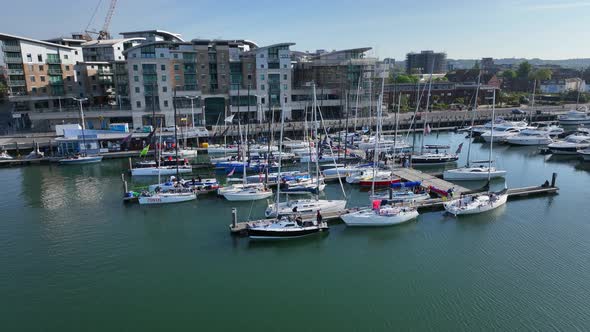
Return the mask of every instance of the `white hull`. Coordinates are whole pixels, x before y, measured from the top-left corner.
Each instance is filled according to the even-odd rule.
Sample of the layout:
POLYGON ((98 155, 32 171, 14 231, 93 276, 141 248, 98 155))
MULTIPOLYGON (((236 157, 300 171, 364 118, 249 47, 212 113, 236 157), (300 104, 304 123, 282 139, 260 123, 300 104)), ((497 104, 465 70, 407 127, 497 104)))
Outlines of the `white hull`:
POLYGON ((385 209, 375 210, 369 209, 365 209, 355 212, 342 215, 342 219, 347 226, 360 227, 372 227, 391 226, 401 224, 409 221, 418 217, 419 213, 414 209, 407 210, 398 208, 389 208, 385 209))
POLYGON ((173 203, 177 203, 194 200, 196 199, 196 193, 158 193, 160 194, 155 194, 151 196, 141 196, 137 199, 139 199, 139 204, 144 205, 167 204, 173 203))
POLYGON ((229 201, 251 201, 265 199, 271 197, 274 193, 270 190, 260 190, 255 188, 253 189, 245 189, 238 191, 228 192, 222 195, 229 201))
POLYGON ((521 137, 517 135, 516 136, 510 137, 506 139, 507 144, 522 146, 530 146, 547 145, 553 142, 552 138, 546 137, 521 137))
MULTIPOLYGON (((176 167, 173 166, 169 167, 163 167, 161 168, 155 167, 135 168, 131 170, 132 176, 147 176, 170 175, 175 175, 177 172, 176 167)), ((178 168, 178 173, 192 173, 192 167, 188 166, 182 166, 178 168)))
POLYGON ((476 196, 470 196, 445 203, 444 207, 446 211, 456 216, 461 215, 477 214, 489 211, 497 208, 505 204, 507 200, 507 194, 495 195, 495 199, 490 199, 490 194, 482 194, 471 200, 471 198, 476 196))
MULTIPOLYGON (((278 215, 305 214, 315 214, 318 210, 322 213, 335 213, 345 211, 346 201, 344 200, 321 200, 308 199, 304 200, 296 200, 278 203, 278 215), (292 210, 297 207, 296 211, 292 210)), ((269 205, 265 212, 265 216, 268 218, 277 216, 277 211, 274 203, 269 205)))
MULTIPOLYGON (((453 169, 444 171, 443 176, 444 180, 461 180, 465 181, 474 180, 488 180, 488 167, 465 167, 463 168, 453 169)), ((496 170, 493 166, 490 170, 490 178, 500 178, 505 176, 507 172, 503 170, 496 170)))
POLYGON ((228 193, 237 192, 241 191, 247 188, 248 189, 261 189, 261 191, 264 187, 264 183, 252 183, 250 184, 233 184, 229 186, 221 187, 217 190, 217 194, 221 196, 222 196, 228 193))
POLYGON ((69 158, 59 160, 59 164, 65 165, 76 164, 85 164, 98 163, 102 161, 103 157, 101 156, 85 156, 87 157, 69 158))
POLYGON ((590 150, 586 149, 587 150, 581 150, 577 153, 581 155, 583 160, 586 161, 590 161, 590 150))
POLYGON ((220 146, 212 145, 214 146, 209 146, 207 149, 208 154, 230 153, 237 153, 238 151, 238 147, 236 146, 232 146, 228 147, 220 146))

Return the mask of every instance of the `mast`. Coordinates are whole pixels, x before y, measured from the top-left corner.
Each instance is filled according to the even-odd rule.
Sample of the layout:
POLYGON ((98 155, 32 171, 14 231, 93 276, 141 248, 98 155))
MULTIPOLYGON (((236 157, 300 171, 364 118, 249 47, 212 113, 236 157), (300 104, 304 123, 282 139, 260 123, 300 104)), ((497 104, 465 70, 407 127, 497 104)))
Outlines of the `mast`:
POLYGON ((395 165, 395 161, 397 144, 398 126, 399 115, 401 102, 401 92, 399 92, 397 110, 394 115, 394 120, 395 124, 394 131, 394 139, 393 158, 393 165, 395 165))
MULTIPOLYGON (((268 128, 267 147, 268 145, 267 152, 267 156, 266 175, 266 182, 268 185, 268 175, 270 167, 271 140, 272 134, 271 135, 272 128, 271 126, 273 121, 271 116, 272 112, 270 104, 270 88, 269 90, 267 99, 268 105, 268 109, 270 121, 267 117, 266 121, 268 121, 268 128)), ((280 178, 277 178, 277 182, 280 186, 280 178)))
POLYGON ((379 158, 379 144, 381 127, 382 115, 382 102, 384 87, 384 75, 382 81, 381 91, 380 95, 378 99, 377 112, 376 127, 375 140, 375 144, 373 160, 373 174, 371 190, 371 195, 375 195, 375 186, 376 168, 378 164, 379 158))
POLYGON ((346 103, 345 101, 346 108, 346 112, 345 129, 346 127, 344 139, 345 141, 344 148, 345 146, 344 156, 345 162, 347 157, 348 138, 349 124, 348 126, 349 114, 349 109, 348 104, 349 100, 348 89, 346 92, 346 103))
POLYGON ((432 80, 434 65, 434 59, 433 61, 429 77, 428 91, 427 95, 427 99, 425 113, 425 118, 423 127, 423 131, 421 149, 421 155, 423 152, 425 135, 426 131, 427 122, 430 103, 431 90, 432 84, 432 80))
POLYGON ((176 162, 175 160, 176 167, 176 171, 177 179, 180 180, 179 172, 178 157, 178 146, 177 129, 176 120, 177 114, 176 105, 175 100, 176 102, 176 88, 174 88, 173 100, 174 120, 174 127, 175 147, 175 154, 176 162))
POLYGON ((242 146, 241 150, 240 150, 242 158, 243 170, 243 182, 244 186, 247 183, 246 178, 246 169, 247 165, 245 151, 244 146, 243 148, 244 141, 242 133, 242 129, 239 115, 238 118, 238 130, 240 138, 240 146, 242 146))
POLYGON ((355 114, 354 123, 353 132, 356 132, 357 124, 358 113, 359 103, 360 93, 361 87, 362 71, 360 75, 359 74, 359 79, 358 81, 356 97, 355 110, 355 114))
MULTIPOLYGON (((279 213, 278 213, 280 198, 280 183, 281 175, 282 153, 282 143, 283 139, 284 123, 284 107, 281 107, 281 119, 279 148, 278 167, 277 182, 278 182, 276 194, 276 205, 275 203, 276 214, 278 217, 279 213)), ((269 93, 269 97, 270 97, 270 91, 269 93)), ((270 103, 270 99, 269 98, 269 103, 270 103)))
POLYGON ((488 186, 488 192, 489 190, 489 186, 491 178, 491 174, 492 154, 493 147, 494 129, 495 108, 496 89, 494 87, 493 92, 493 96, 492 115, 491 136, 488 165, 488 180, 487 184, 488 186))
POLYGON ((317 141, 316 146, 316 151, 315 155, 316 163, 316 177, 317 189, 316 200, 319 200, 319 165, 320 141, 318 138, 318 132, 317 113, 316 90, 316 86, 314 81, 313 86, 313 120, 314 136, 317 141))
POLYGON ((469 142, 467 154, 467 162, 466 167, 470 167, 470 156, 473 137, 473 128, 475 120, 475 114, 477 110, 478 104, 478 96, 481 79, 481 68, 479 71, 477 84, 474 103, 474 107, 472 111, 471 126, 470 125, 469 136, 469 142))
MULTIPOLYGON (((536 88, 537 81, 538 80, 534 79, 533 91, 532 96, 532 101, 530 115, 529 122, 532 122, 534 109, 535 102, 535 98, 536 88)), ((576 107, 577 109, 577 106, 576 107)))

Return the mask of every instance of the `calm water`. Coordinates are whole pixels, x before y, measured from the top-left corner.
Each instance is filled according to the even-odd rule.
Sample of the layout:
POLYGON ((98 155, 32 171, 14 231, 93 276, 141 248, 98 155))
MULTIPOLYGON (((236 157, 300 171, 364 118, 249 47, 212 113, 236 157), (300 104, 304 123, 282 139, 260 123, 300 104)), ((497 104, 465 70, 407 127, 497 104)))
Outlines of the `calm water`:
MULTIPOLYGON (((0 207, 0 311, 2 331, 101 331, 212 330, 351 331, 430 330, 461 331, 490 330, 590 330, 590 203, 590 165, 575 160, 538 155, 535 148, 500 147, 496 148, 498 166, 509 170, 508 186, 538 185, 557 171, 561 193, 557 196, 518 200, 488 214, 458 219, 443 216, 441 212, 425 213, 415 222, 397 227, 377 229, 350 229, 341 224, 332 226, 328 236, 271 244, 252 244, 245 238, 232 238, 227 231, 232 206, 238 207, 241 218, 262 216, 265 203, 232 203, 212 197, 181 205, 153 207, 125 206, 121 203, 120 171, 128 164, 125 160, 109 161, 99 165, 75 166, 39 166, 0 170, 0 207)), ((366 194, 346 185, 353 206, 367 203, 366 194)), ((438 143, 451 142, 454 149, 464 135, 441 134, 438 143)), ((487 158, 487 147, 474 143, 474 158, 487 158)), ((329 197, 339 198, 339 186, 333 183, 326 189, 329 197)))

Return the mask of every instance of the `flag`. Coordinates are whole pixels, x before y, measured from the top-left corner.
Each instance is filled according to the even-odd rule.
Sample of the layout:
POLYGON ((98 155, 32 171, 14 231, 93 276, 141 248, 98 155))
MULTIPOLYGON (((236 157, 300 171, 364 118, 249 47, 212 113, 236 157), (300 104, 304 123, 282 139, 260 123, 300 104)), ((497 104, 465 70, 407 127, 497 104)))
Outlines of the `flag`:
POLYGON ((457 149, 455 154, 459 154, 461 152, 463 145, 463 143, 460 143, 457 149))
POLYGON ((233 176, 233 175, 235 171, 235 167, 226 175, 229 177, 233 176))
POLYGON ((130 134, 122 140, 120 144, 122 145, 129 142, 131 140, 132 134, 130 134))
POLYGON ((148 144, 147 146, 142 149, 140 153, 140 157, 145 156, 146 156, 149 150, 150 145, 148 144))
POLYGON ((225 118, 224 121, 226 123, 227 123, 231 124, 235 115, 231 115, 231 116, 225 118))
POLYGON ((424 135, 429 135, 431 133, 431 129, 429 125, 428 123, 424 129, 424 135))

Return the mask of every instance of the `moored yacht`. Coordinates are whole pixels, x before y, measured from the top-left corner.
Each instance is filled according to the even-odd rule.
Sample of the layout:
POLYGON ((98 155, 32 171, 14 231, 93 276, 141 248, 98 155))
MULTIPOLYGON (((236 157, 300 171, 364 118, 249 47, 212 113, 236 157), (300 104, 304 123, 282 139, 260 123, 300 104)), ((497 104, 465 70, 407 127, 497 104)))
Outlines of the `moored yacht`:
POLYGON ((380 201, 377 200, 373 202, 374 208, 366 208, 353 212, 342 215, 341 218, 347 226, 364 227, 368 227, 391 226, 407 222, 417 218, 419 214, 415 208, 411 207, 400 207, 388 205, 380 206, 380 201))
POLYGON ((587 112, 587 108, 584 108, 584 111, 572 110, 567 113, 563 115, 559 115, 558 118, 560 125, 569 126, 590 125, 590 116, 587 112))
POLYGON ((505 142, 509 137, 514 136, 521 132, 523 128, 511 125, 501 125, 494 128, 492 134, 491 130, 483 133, 481 135, 485 142, 489 142, 493 141, 495 143, 505 142))
POLYGON ((323 232, 327 232, 329 228, 326 222, 308 221, 304 221, 299 218, 292 218, 282 217, 282 218, 274 222, 250 226, 247 229, 248 237, 253 240, 272 240, 289 239, 303 237, 323 232))
POLYGON ((300 199, 296 200, 292 200, 278 203, 279 204, 273 203, 269 204, 265 212, 265 216, 268 218, 287 215, 302 214, 315 214, 319 211, 324 214, 341 212, 345 210, 346 202, 345 200, 327 200, 305 199, 300 199))
POLYGON ((499 170, 492 166, 491 167, 482 165, 478 166, 468 166, 455 169, 445 170, 443 173, 443 178, 446 180, 460 180, 464 181, 477 180, 484 180, 488 178, 500 178, 505 176, 507 172, 504 170, 499 170))
POLYGON ((548 145, 549 150, 554 154, 565 155, 574 155, 578 153, 577 151, 583 149, 590 147, 590 136, 580 135, 569 135, 565 140, 561 141, 557 141, 552 143, 548 145))
POLYGON ((545 133, 533 130, 529 131, 530 130, 524 130, 516 135, 511 136, 506 138, 505 142, 512 145, 547 145, 553 142, 553 140, 548 133, 545 133))

